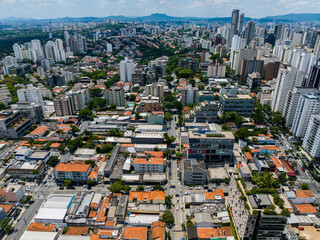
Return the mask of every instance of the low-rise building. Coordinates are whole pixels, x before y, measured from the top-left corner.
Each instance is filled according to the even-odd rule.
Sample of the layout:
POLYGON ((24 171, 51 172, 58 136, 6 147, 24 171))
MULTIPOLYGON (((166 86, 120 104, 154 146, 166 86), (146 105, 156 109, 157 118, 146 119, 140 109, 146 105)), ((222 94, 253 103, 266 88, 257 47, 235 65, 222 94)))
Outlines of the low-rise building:
POLYGON ((236 180, 233 176, 230 182, 230 191, 228 197, 228 203, 238 236, 240 240, 251 239, 281 239, 287 222, 287 218, 281 214, 281 208, 275 208, 275 213, 269 212, 264 210, 275 204, 272 197, 266 194, 255 194, 247 196, 245 192, 245 189, 240 180, 236 180))
POLYGON ((9 184, 4 190, 5 195, 8 202, 20 202, 24 197, 24 190, 23 185, 13 184, 9 184))
POLYGON ((231 132, 213 132, 209 131, 205 132, 206 131, 189 130, 188 132, 189 142, 188 157, 191 158, 201 159, 205 160, 206 164, 215 166, 219 165, 223 165, 226 163, 234 163, 233 157, 234 137, 231 132))
POLYGON ((148 238, 148 229, 145 227, 137 227, 125 226, 124 229, 123 234, 121 239, 124 240, 147 240, 148 238))
POLYGON ((32 123, 30 119, 24 119, 20 111, 1 111, 0 114, 0 136, 3 138, 8 138, 17 139, 21 137, 28 130, 32 127, 32 123))
POLYGON ((140 203, 151 203, 155 204, 160 203, 165 203, 165 192, 163 191, 155 191, 145 192, 135 191, 131 191, 129 194, 129 203, 133 202, 140 203))
POLYGON ((150 158, 136 158, 134 161, 134 171, 137 173, 151 172, 160 173, 164 171, 164 158, 152 157, 150 158))
POLYGON ((202 184, 206 183, 207 181, 207 175, 206 166, 204 160, 189 159, 185 159, 183 160, 182 169, 182 174, 183 180, 185 185, 202 184))
POLYGON ((64 163, 59 163, 55 168, 54 173, 54 177, 57 182, 61 182, 67 179, 76 182, 86 182, 91 171, 91 167, 90 164, 84 164, 64 163))
POLYGON ((221 114, 223 114, 227 112, 235 112, 239 115, 242 116, 249 117, 252 113, 254 109, 254 100, 250 95, 246 94, 239 94, 228 92, 230 93, 227 93, 221 94, 220 103, 220 108, 221 114))
POLYGON ((203 101, 205 102, 200 102, 200 104, 195 110, 195 114, 196 122, 201 122, 216 123, 218 119, 218 104, 214 101, 203 101))

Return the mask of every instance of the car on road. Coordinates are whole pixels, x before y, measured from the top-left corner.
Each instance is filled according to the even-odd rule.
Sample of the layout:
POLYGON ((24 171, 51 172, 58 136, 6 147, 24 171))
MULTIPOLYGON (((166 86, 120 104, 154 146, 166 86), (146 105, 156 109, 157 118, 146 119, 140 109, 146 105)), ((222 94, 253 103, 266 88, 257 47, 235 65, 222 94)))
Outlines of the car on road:
POLYGON ((64 190, 64 187, 60 186, 62 187, 59 187, 59 190, 64 190))
POLYGON ((179 209, 178 205, 176 208, 177 212, 179 209))
POLYGON ((299 227, 297 228, 301 231, 304 230, 304 227, 299 227))

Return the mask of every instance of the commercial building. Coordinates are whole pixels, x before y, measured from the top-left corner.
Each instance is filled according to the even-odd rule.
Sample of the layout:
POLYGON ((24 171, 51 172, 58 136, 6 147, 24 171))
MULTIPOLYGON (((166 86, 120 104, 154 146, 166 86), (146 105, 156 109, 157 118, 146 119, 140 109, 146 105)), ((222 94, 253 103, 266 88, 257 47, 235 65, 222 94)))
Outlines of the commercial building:
POLYGON ((215 99, 215 95, 213 91, 209 90, 205 90, 201 91, 197 91, 196 94, 196 104, 199 104, 199 102, 206 101, 214 101, 215 99))
POLYGON ((41 123, 44 118, 44 110, 43 105, 32 102, 17 102, 16 104, 12 104, 11 107, 12 110, 21 112, 21 114, 22 116, 38 123, 41 123))
POLYGON ((228 199, 228 203, 238 236, 240 240, 259 239, 281 239, 288 219, 280 214, 276 208, 276 214, 267 215, 263 210, 273 204, 273 198, 266 194, 256 194, 248 196, 245 194, 245 190, 241 182, 233 177, 232 176, 230 184, 230 190, 228 199), (240 197, 244 194, 246 201, 240 197))
POLYGON ((10 184, 4 189, 4 193, 7 201, 10 202, 20 202, 24 197, 24 192, 23 185, 14 184, 10 184))
POLYGON ((54 107, 56 114, 56 116, 67 116, 74 115, 74 107, 70 96, 63 95, 59 95, 53 102, 54 102, 54 107))
POLYGON ((207 165, 219 166, 223 165, 227 163, 233 163, 233 157, 234 137, 231 132, 218 132, 190 130, 188 132, 189 142, 188 157, 190 158, 201 159, 205 160, 207 165))
POLYGON ((262 76, 264 61, 262 60, 257 60, 253 59, 255 60, 244 60, 242 61, 241 72, 241 77, 240 79, 242 83, 246 83, 248 75, 251 73, 257 72, 262 76))
POLYGON ((231 93, 232 92, 228 93, 221 94, 220 103, 220 110, 222 114, 229 112, 235 111, 238 115, 247 117, 250 116, 254 109, 254 100, 250 95, 246 94, 241 94, 231 93))
POLYGON ((257 88, 261 86, 261 77, 260 73, 256 72, 248 74, 247 80, 247 84, 251 90, 251 91, 256 89, 257 88))
POLYGON ((117 107, 121 107, 125 106, 125 100, 124 91, 122 88, 115 86, 113 87, 105 90, 105 97, 107 101, 108 104, 111 105, 115 104, 117 107))
POLYGON ((3 138, 8 138, 17 139, 23 135, 28 130, 32 127, 32 123, 30 119, 24 119, 20 111, 1 111, 0 114, 0 136, 3 138))
POLYGON ((202 101, 204 102, 200 102, 199 106, 197 106, 195 110, 195 114, 196 122, 201 122, 216 123, 218 119, 218 104, 214 101, 202 101))
POLYGON ((86 182, 91 171, 91 167, 90 164, 84 164, 64 163, 59 163, 55 168, 54 173, 54 177, 57 182, 62 182, 67 179, 76 182, 86 182))
POLYGON ((308 126, 306 132, 306 133, 303 139, 303 143, 302 146, 307 153, 313 158, 320 157, 320 115, 313 115, 310 117, 310 121, 308 122, 308 126))
POLYGON ((183 160, 182 169, 182 177, 185 185, 202 184, 206 183, 207 181, 207 173, 206 166, 204 160, 189 159, 185 159, 183 160))
POLYGON ((140 158, 136 158, 134 161, 134 171, 137 173, 151 172, 160 173, 164 171, 164 159, 162 158, 151 157, 151 158, 144 159, 140 158))
POLYGON ((18 178, 35 179, 40 177, 44 172, 45 166, 45 162, 43 161, 30 161, 20 160, 16 160, 11 162, 6 171, 9 175, 13 177, 18 178))

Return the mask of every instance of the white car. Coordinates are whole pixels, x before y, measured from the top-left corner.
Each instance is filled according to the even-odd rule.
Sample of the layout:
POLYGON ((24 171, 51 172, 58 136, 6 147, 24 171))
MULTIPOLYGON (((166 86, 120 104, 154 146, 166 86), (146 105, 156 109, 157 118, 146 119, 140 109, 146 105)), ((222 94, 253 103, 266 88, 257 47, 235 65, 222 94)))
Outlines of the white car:
POLYGON ((179 209, 178 205, 176 208, 177 212, 179 209))

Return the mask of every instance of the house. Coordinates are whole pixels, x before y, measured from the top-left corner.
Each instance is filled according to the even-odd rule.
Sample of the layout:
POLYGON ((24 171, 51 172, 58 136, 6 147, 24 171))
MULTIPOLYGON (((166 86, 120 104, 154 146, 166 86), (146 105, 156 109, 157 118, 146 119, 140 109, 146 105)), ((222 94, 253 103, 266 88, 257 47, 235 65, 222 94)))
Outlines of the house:
POLYGON ((145 227, 134 227, 126 226, 124 229, 123 235, 121 239, 124 240, 147 240, 147 228, 145 227))
POLYGON ((222 189, 214 189, 214 191, 212 192, 208 192, 204 193, 204 197, 205 203, 224 203, 225 201, 225 196, 222 189))
POLYGON ((156 221, 151 224, 152 240, 165 240, 165 223, 160 221, 156 221))
POLYGON ((146 203, 154 203, 152 204, 161 203, 165 203, 165 192, 163 191, 155 191, 145 192, 131 191, 129 194, 129 202, 146 203))

